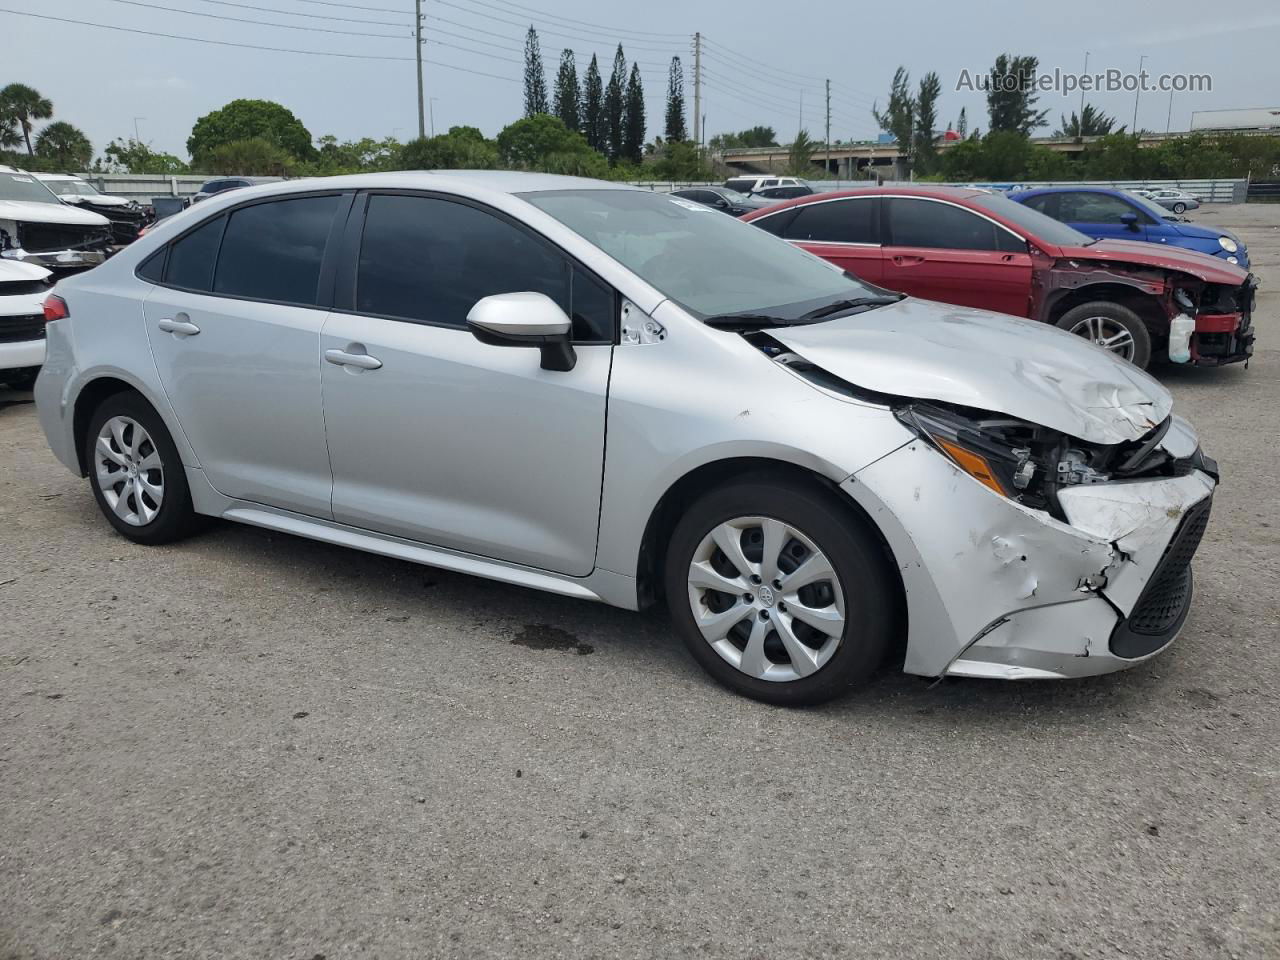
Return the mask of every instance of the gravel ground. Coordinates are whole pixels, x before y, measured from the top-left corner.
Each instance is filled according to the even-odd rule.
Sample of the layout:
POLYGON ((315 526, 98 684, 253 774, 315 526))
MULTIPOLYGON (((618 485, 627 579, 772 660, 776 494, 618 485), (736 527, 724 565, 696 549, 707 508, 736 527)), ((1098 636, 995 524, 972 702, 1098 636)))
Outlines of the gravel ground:
MULTIPOLYGON (((1198 598, 1181 640, 1156 662, 1116 676, 1064 683, 930 682, 891 674, 847 701, 807 712, 773 709, 729 695, 703 677, 661 620, 227 524, 172 548, 141 549, 112 534, 88 491, 48 453, 27 394, 0 397, 0 960, 124 957, 280 958, 554 956, 713 957, 1274 958, 1280 955, 1280 782, 1277 440, 1280 436, 1280 292, 1264 286, 1257 315, 1261 343, 1250 369, 1159 370, 1225 472, 1209 531, 1195 563, 1198 598)), ((1280 275, 1280 205, 1200 210, 1196 219, 1233 226, 1246 238, 1263 282, 1280 275)))

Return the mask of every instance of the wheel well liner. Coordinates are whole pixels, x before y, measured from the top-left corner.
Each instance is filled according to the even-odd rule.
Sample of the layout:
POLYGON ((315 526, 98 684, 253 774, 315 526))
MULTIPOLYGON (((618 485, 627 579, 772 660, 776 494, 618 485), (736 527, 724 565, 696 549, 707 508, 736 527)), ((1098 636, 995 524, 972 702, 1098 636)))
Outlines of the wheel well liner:
POLYGON ((75 443, 75 450, 81 476, 87 475, 88 465, 85 461, 85 443, 90 418, 99 405, 109 397, 118 394, 128 392, 138 393, 135 387, 127 382, 113 377, 106 376, 92 380, 83 387, 76 398, 73 417, 73 432, 75 443))

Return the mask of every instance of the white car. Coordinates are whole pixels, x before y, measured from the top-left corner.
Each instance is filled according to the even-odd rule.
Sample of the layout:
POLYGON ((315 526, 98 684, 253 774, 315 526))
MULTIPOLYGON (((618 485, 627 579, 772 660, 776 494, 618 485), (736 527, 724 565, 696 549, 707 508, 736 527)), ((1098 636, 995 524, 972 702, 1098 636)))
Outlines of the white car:
POLYGON ((746 195, 750 195, 760 190, 768 188, 806 186, 806 181, 796 177, 791 177, 771 175, 748 175, 731 177, 722 184, 725 188, 735 190, 746 195))
POLYGON ((1129 667, 1169 647, 1192 604, 1191 559, 1207 523, 1218 472, 1160 384, 1116 355, 1043 323, 890 293, 759 229, 689 200, 614 183, 530 173, 477 170, 372 174, 285 182, 226 192, 177 215, 99 268, 60 282, 46 302, 48 357, 34 389, 39 421, 59 461, 87 480, 107 523, 131 541, 156 545, 193 532, 203 514, 634 610, 663 599, 693 657, 724 685, 780 705, 819 702, 867 678, 903 644, 910 674, 1018 678, 1084 677, 1129 667))
POLYGON ((36 263, 57 272, 72 272, 96 266, 105 260, 113 243, 112 222, 102 215, 65 204, 32 174, 10 166, 0 165, 0 257, 36 263))
POLYGON ((114 239, 119 244, 129 243, 136 239, 151 217, 147 208, 130 198, 100 193, 91 183, 74 174, 34 173, 34 177, 64 202, 84 210, 100 214, 110 220, 114 239))
POLYGON ((33 264, 0 258, 0 383, 24 389, 32 385, 45 356, 45 337, 43 303, 52 287, 50 270, 33 264))

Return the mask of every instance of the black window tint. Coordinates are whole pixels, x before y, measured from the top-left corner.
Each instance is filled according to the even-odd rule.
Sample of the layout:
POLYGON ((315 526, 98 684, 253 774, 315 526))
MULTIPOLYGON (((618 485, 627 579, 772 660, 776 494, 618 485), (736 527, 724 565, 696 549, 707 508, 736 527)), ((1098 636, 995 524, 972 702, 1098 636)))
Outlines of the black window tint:
POLYGON ((213 293, 301 305, 315 305, 321 264, 334 213, 341 198, 335 195, 282 200, 256 204, 231 212, 219 256, 213 293))
POLYGON ((797 213, 795 208, 786 211, 768 216, 752 222, 753 225, 777 236, 787 236, 787 229, 797 213))
POLYGON ((165 273, 165 284, 206 293, 211 289, 215 263, 226 217, 219 215, 173 242, 170 246, 165 273))
POLYGON ((466 315, 478 300, 497 293, 532 291, 544 293, 569 313, 569 263, 543 241, 492 214, 465 204, 427 197, 373 195, 369 199, 357 274, 356 307, 359 312, 459 327, 464 327, 466 315))
POLYGON ((150 256, 137 268, 136 275, 142 279, 154 283, 162 283, 165 264, 166 248, 162 248, 150 256))
POLYGON ((1056 199, 1056 195, 1052 194, 1044 194, 1029 198, 1025 201, 1024 205, 1032 209, 1050 216, 1055 216, 1056 203, 1051 202, 1056 199))
POLYGON ((575 267, 572 272, 571 313, 574 339, 583 342, 613 342, 616 311, 616 299, 613 289, 592 277, 580 268, 575 267))
POLYGON ((926 200, 891 198, 889 204, 890 243, 899 246, 945 249, 998 250, 995 225, 972 212, 944 203, 926 200))
POLYGON ((868 198, 818 202, 800 207, 796 216, 784 234, 785 238, 805 241, 826 242, 878 243, 874 221, 875 199, 868 198))
POLYGON ((995 231, 997 249, 1002 252, 1011 253, 1028 253, 1027 243, 1023 240, 1004 229, 997 227, 995 231))

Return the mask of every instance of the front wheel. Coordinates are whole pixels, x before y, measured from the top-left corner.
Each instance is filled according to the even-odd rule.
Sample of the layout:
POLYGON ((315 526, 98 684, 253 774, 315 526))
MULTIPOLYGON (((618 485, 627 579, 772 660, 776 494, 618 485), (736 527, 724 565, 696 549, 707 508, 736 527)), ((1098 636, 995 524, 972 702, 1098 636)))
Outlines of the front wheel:
POLYGON ((673 622, 695 659, 720 683, 746 696, 778 705, 816 704, 839 696, 871 675, 884 659, 891 644, 894 594, 884 558, 876 541, 853 511, 830 493, 805 484, 763 477, 743 480, 708 493, 691 506, 675 528, 668 549, 664 574, 667 599, 673 622))
POLYGON ((1107 301, 1097 301, 1079 305, 1066 312, 1055 324, 1060 328, 1084 338, 1142 369, 1146 368, 1150 360, 1151 350, 1150 335, 1140 317, 1132 310, 1120 304, 1107 301))
POLYGON ((1181 214, 1185 212, 1187 208, 1185 203, 1178 202, 1172 205, 1172 211, 1176 214, 1181 214))

